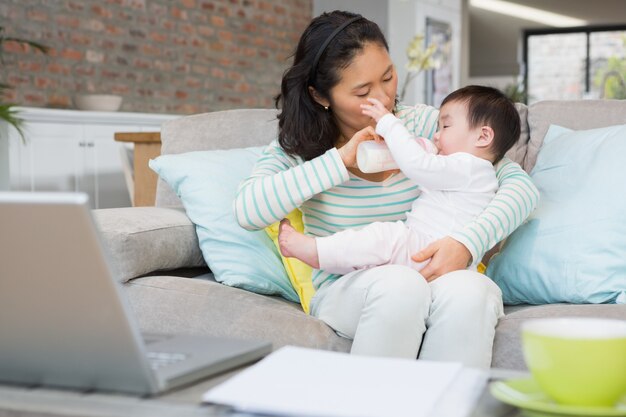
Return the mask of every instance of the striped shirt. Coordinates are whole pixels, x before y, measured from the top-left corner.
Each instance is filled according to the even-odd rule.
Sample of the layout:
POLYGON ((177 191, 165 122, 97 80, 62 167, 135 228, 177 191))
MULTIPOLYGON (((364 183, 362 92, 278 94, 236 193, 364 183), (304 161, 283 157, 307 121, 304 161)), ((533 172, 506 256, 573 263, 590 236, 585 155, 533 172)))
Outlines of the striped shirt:
MULTIPOLYGON (((302 211, 306 234, 314 236, 325 236, 345 229, 363 226, 376 221, 390 221, 405 220, 413 201, 420 196, 420 189, 401 172, 393 175, 381 182, 371 182, 355 176, 346 169, 336 148, 332 148, 322 155, 309 161, 303 161, 300 157, 288 155, 274 140, 264 151, 250 176, 240 185, 235 202, 235 215, 240 225, 249 230, 258 230, 282 219, 297 207, 302 211)), ((482 214, 451 237, 460 242, 469 250, 474 260, 481 259, 485 252, 507 236, 523 222, 537 205, 539 194, 529 177, 519 165, 505 158, 495 166, 499 189, 495 197, 482 214)), ((396 115, 413 135, 432 138, 437 128, 438 110, 425 104, 412 107, 400 107, 396 115)), ((317 288, 327 280, 336 279, 340 276, 314 270, 313 275, 313 285, 317 288)))

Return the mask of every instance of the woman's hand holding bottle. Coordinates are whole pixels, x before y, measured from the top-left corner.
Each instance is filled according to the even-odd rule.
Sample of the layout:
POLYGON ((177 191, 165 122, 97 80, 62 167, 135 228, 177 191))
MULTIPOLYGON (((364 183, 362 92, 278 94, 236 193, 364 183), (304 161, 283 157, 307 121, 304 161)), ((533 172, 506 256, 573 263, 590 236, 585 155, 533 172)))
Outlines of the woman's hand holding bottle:
POLYGON ((356 132, 351 139, 339 148, 338 149, 339 153, 344 164, 347 168, 358 168, 357 163, 357 149, 359 144, 365 141, 371 140, 382 141, 382 138, 376 133, 374 127, 368 126, 356 132))

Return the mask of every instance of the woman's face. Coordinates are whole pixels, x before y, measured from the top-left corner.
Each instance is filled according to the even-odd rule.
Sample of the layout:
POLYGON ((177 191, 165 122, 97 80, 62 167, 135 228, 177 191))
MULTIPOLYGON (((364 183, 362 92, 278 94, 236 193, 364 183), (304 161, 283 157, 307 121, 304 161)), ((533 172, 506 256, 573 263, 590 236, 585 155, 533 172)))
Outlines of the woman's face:
POLYGON ((340 72, 340 82, 330 90, 330 102, 322 105, 329 105, 343 138, 338 138, 338 144, 348 140, 358 131, 369 125, 375 126, 375 121, 371 118, 362 114, 361 104, 370 104, 366 99, 375 98, 381 101, 390 112, 394 109, 397 86, 397 76, 395 68, 385 47, 376 43, 367 43, 359 54, 355 56, 350 64, 340 72))

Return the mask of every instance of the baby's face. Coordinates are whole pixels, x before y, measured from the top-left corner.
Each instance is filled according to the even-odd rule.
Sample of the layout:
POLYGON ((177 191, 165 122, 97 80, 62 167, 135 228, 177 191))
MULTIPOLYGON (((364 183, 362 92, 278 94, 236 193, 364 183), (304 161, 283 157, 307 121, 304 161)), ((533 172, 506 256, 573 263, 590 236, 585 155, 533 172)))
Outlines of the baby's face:
POLYGON ((475 148, 474 144, 480 135, 480 129, 470 129, 467 117, 467 108, 464 103, 451 101, 447 103, 440 109, 438 130, 433 137, 434 144, 439 148, 439 155, 448 155, 461 152, 473 153, 475 148))

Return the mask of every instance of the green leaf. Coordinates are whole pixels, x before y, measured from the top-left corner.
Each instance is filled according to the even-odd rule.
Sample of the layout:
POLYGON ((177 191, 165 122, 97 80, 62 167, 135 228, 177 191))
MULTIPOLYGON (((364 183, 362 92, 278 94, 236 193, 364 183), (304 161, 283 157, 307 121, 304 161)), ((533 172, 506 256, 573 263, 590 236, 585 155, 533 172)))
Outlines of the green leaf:
MULTIPOLYGON (((26 140, 23 130, 23 126, 24 120, 17 116, 19 112, 14 108, 16 104, 10 103, 0 103, 0 120, 3 120, 16 129, 25 144, 26 140)), ((3 50, 2 43, 9 42, 16 42, 24 46, 30 47, 44 54, 48 54, 51 48, 47 46, 37 42, 15 37, 6 37, 4 34, 5 30, 4 26, 0 26, 0 63, 4 63, 2 54, 3 50)), ((8 90, 12 88, 12 86, 4 82, 0 82, 0 98, 8 90)))
POLYGON ((21 38, 13 37, 6 37, 4 34, 5 28, 2 26, 0 26, 0 63, 4 64, 3 53, 3 43, 11 41, 12 42, 16 42, 24 46, 29 46, 38 51, 44 54, 48 54, 50 52, 51 48, 41 43, 21 38))
POLYGON ((37 42, 32 41, 19 38, 9 37, 4 38, 0 39, 0 43, 1 42, 11 41, 19 43, 23 45, 27 45, 45 54, 49 52, 51 48, 47 46, 37 42))
POLYGON ((3 120, 16 129, 24 143, 26 142, 23 130, 23 120, 17 116, 19 112, 13 108, 15 104, 0 104, 0 120, 3 120))

